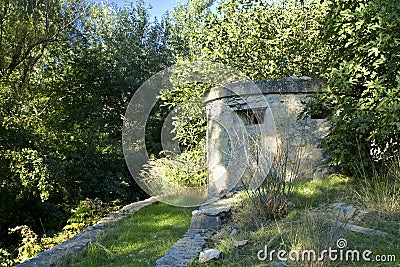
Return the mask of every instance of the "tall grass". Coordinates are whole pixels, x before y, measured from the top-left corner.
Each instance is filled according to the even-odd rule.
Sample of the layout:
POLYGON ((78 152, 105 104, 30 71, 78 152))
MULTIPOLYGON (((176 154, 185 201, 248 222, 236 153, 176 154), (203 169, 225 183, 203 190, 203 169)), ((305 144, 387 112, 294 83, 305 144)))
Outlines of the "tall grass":
POLYGON ((309 251, 311 250, 315 252, 315 258, 299 257, 299 261, 287 262, 291 265, 296 266, 331 266, 335 265, 328 257, 324 257, 321 261, 317 259, 321 254, 323 250, 333 249, 336 245, 337 240, 342 236, 343 228, 337 224, 333 224, 326 219, 323 215, 308 211, 305 211, 301 219, 292 223, 286 230, 287 232, 282 234, 281 238, 284 249, 287 251, 296 250, 301 256, 303 251, 309 251))
POLYGON ((362 168, 358 169, 358 174, 360 181, 353 187, 353 191, 357 198, 367 209, 375 211, 381 214, 400 214, 400 156, 396 156, 386 163, 384 165, 381 169, 374 168, 369 172, 362 168))

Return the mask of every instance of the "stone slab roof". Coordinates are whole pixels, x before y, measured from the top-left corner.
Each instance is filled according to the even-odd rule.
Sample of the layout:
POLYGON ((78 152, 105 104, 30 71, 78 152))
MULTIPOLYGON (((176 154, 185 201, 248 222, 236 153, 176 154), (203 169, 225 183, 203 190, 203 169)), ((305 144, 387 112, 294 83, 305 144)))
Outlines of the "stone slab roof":
POLYGON ((234 96, 242 96, 259 94, 260 90, 264 94, 306 94, 323 92, 327 81, 323 79, 315 79, 308 77, 297 77, 291 76, 291 77, 280 79, 274 79, 254 81, 250 81, 238 82, 215 87, 205 92, 203 96, 203 101, 207 103, 217 99, 226 98, 234 96))

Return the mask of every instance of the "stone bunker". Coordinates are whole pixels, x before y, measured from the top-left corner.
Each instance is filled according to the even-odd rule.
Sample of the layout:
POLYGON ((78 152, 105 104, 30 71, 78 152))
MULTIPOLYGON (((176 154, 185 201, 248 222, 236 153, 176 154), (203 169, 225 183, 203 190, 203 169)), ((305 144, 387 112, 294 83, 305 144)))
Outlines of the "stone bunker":
POLYGON ((305 77, 290 77, 283 79, 276 79, 235 83, 216 87, 206 92, 203 100, 206 106, 207 122, 207 160, 209 196, 216 196, 233 188, 242 185, 252 188, 258 187, 270 171, 284 161, 286 179, 296 180, 307 179, 319 179, 326 175, 326 170, 323 165, 323 152, 319 145, 328 133, 330 124, 323 118, 313 117, 304 119, 299 117, 308 101, 317 93, 321 91, 325 84, 324 80, 305 77))

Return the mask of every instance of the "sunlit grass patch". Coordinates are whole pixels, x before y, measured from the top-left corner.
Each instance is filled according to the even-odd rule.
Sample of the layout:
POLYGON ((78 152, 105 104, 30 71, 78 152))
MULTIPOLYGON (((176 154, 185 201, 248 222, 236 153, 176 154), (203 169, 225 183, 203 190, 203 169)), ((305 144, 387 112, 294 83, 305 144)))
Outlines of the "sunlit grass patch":
POLYGON ((351 182, 351 178, 339 175, 331 175, 328 179, 314 180, 301 182, 294 184, 290 200, 294 203, 296 207, 304 207, 316 206, 322 203, 328 203, 336 201, 343 201, 343 199, 351 197, 349 193, 348 183, 351 182))
POLYGON ((236 206, 233 211, 233 220, 221 232, 208 242, 207 247, 222 250, 221 259, 203 264, 196 261, 191 266, 285 266, 324 266, 398 266, 400 246, 400 221, 395 213, 387 211, 382 213, 364 207, 354 191, 355 188, 361 190, 359 182, 353 178, 336 175, 332 175, 329 179, 308 181, 294 184, 292 192, 289 199, 293 204, 285 217, 273 219, 257 218, 249 214, 251 202, 247 201, 245 193, 243 201, 236 206), (314 250, 319 257, 321 252, 329 248, 337 249, 337 242, 341 239, 347 240, 347 249, 352 250, 356 249, 360 251, 371 250, 374 255, 397 255, 397 262, 386 263, 379 265, 375 262, 356 261, 352 262, 346 261, 333 261, 328 258, 321 261, 303 261, 299 262, 293 261, 282 262, 275 257, 272 261, 258 259, 257 254, 267 246, 269 250, 301 251, 314 250), (350 232, 334 222, 334 220, 341 220, 329 204, 343 202, 354 207, 358 210, 366 208, 366 212, 364 216, 346 222, 388 233, 387 236, 372 235, 350 232), (234 241, 248 240, 247 244, 242 247, 234 247, 234 241), (239 228, 237 234, 231 236, 230 231, 235 227, 239 228))
POLYGON ((77 254, 60 262, 59 266, 97 266, 154 266, 157 259, 163 256, 166 251, 187 231, 190 221, 192 209, 175 207, 164 204, 156 204, 142 209, 133 215, 118 222, 105 232, 99 239, 77 254))

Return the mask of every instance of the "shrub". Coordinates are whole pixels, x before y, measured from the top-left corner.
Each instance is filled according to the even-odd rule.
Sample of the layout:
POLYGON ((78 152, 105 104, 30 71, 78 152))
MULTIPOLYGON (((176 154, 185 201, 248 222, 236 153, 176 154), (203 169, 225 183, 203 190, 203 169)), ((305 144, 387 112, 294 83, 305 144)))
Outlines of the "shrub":
POLYGON ((296 154, 296 158, 293 160, 294 164, 289 163, 288 156, 288 147, 285 148, 279 147, 268 174, 259 188, 246 191, 246 198, 242 205, 246 207, 245 220, 249 222, 248 224, 258 227, 273 219, 281 218, 287 215, 291 205, 288 198, 292 191, 292 186, 294 181, 298 174, 299 166, 301 163, 301 154, 299 150, 296 154))
POLYGON ((73 214, 67 221, 67 225, 64 226, 63 230, 67 230, 73 233, 76 233, 81 231, 85 228, 96 223, 101 217, 111 212, 116 207, 112 208, 112 204, 103 203, 100 199, 85 199, 80 202, 77 208, 72 210, 73 214))
POLYGON ((324 145, 331 156, 330 164, 346 166, 349 171, 355 171, 360 164, 369 165, 376 161, 381 161, 389 158, 398 152, 400 143, 400 101, 400 67, 398 58, 400 53, 400 24, 398 20, 400 13, 400 7, 397 0, 382 1, 376 0, 371 1, 361 0, 332 0, 330 6, 323 32, 323 40, 330 47, 328 60, 329 64, 324 76, 328 79, 327 93, 318 100, 322 106, 330 108, 331 113, 330 120, 331 126, 330 133, 324 145))
POLYGON ((40 252, 42 251, 42 248, 39 241, 39 236, 35 233, 34 233, 30 227, 26 225, 21 225, 23 226, 18 226, 11 229, 9 229, 11 235, 13 233, 18 233, 21 237, 22 239, 18 248, 18 257, 15 262, 22 262, 31 258, 35 256, 40 252))
POLYGON ((12 259, 12 255, 6 250, 0 248, 0 266, 3 267, 7 267, 12 266, 16 263, 15 260, 12 259))
POLYGON ((151 159, 145 166, 140 176, 145 180, 150 177, 152 180, 159 181, 161 187, 166 181, 185 187, 199 187, 205 185, 207 181, 205 165, 206 156, 205 151, 205 140, 202 140, 196 149, 188 150, 178 155, 168 155, 165 157, 158 159, 151 159))

